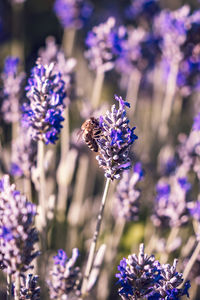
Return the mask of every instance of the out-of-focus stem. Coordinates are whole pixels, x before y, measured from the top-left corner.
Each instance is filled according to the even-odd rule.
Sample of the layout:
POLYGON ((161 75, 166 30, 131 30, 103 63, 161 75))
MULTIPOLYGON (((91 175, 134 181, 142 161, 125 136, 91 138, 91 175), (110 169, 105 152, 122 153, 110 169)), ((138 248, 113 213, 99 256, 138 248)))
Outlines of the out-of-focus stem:
POLYGON ((39 195, 39 203, 41 210, 41 224, 43 228, 46 226, 46 205, 45 192, 46 186, 45 179, 44 160, 44 145, 43 141, 39 140, 38 143, 37 163, 37 165, 39 172, 39 180, 40 184, 39 195))
POLYGON ((14 299, 16 300, 20 300, 20 274, 17 274, 16 277, 15 284, 15 288, 14 299))
POLYGON ((105 265, 110 266, 104 270, 99 279, 98 290, 100 292, 97 292, 98 296, 98 300, 100 300, 107 299, 109 294, 109 286, 111 281, 111 277, 113 274, 113 269, 111 266, 115 265, 115 263, 118 247, 124 230, 125 224, 126 223, 124 219, 117 219, 117 220, 110 236, 109 234, 109 237, 106 254, 104 259, 105 265))
POLYGON ((95 79, 93 89, 91 98, 91 102, 93 109, 97 109, 99 106, 101 93, 104 80, 104 70, 103 72, 101 68, 98 68, 97 70, 95 79))
POLYGON ((99 212, 97 220, 96 229, 94 233, 92 242, 90 248, 89 254, 86 266, 85 272, 81 289, 82 297, 83 299, 86 295, 87 291, 87 286, 88 280, 93 263, 94 259, 97 242, 100 231, 101 223, 102 221, 105 204, 108 193, 109 188, 111 179, 107 179, 103 195, 99 212))
POLYGON ((169 74, 167 79, 167 83, 166 90, 161 113, 161 123, 159 129, 159 136, 162 141, 166 136, 168 132, 168 126, 167 124, 172 110, 173 104, 176 88, 176 82, 178 70, 179 63, 171 63, 170 65, 170 69, 169 74))
POLYGON ((29 201, 32 201, 32 192, 31 183, 31 179, 26 177, 24 177, 23 180, 23 191, 29 201))
POLYGON ((156 66, 155 67, 153 73, 153 97, 152 106, 151 121, 151 125, 152 129, 154 132, 158 130, 158 125, 160 121, 160 117, 162 108, 162 97, 164 92, 164 88, 162 82, 163 74, 163 69, 161 64, 160 64, 156 66))
POLYGON ((11 55, 19 57, 20 60, 23 64, 24 60, 24 28, 23 19, 24 21, 23 12, 24 4, 22 3, 14 3, 14 1, 13 0, 12 7, 12 36, 11 51, 11 55))
POLYGON ((64 31, 62 44, 66 55, 68 56, 66 57, 70 57, 72 54, 73 49, 76 35, 76 29, 74 28, 67 28, 69 29, 65 29, 64 31))
POLYGON ((182 284, 183 285, 187 279, 190 272, 200 252, 200 241, 199 241, 196 248, 195 249, 191 257, 186 266, 184 270, 183 275, 184 280, 182 284))
POLYGON ((11 274, 7 274, 7 293, 6 300, 11 300, 12 298, 12 278, 11 274))
MULTIPOLYGON (((69 127, 69 109, 70 108, 66 107, 64 114, 65 119, 63 123, 63 127, 61 131, 61 152, 60 161, 57 173, 62 172, 62 167, 65 166, 68 153, 69 149, 69 141, 70 139, 69 134, 70 136, 69 127)), ((63 174, 61 175, 63 176, 57 176, 58 190, 58 194, 57 207, 58 213, 59 215, 61 211, 62 212, 61 221, 63 221, 65 216, 65 212, 67 204, 67 200, 68 188, 64 179, 63 181, 63 177, 67 175, 63 174)))
POLYGON ((162 263, 166 263, 168 259, 169 253, 169 248, 171 244, 177 236, 179 232, 180 228, 181 227, 173 227, 171 230, 166 243, 166 251, 161 255, 160 262, 162 263))
POLYGON ((126 96, 126 100, 130 102, 131 104, 131 106, 129 110, 129 115, 130 119, 132 119, 134 112, 135 114, 138 99, 138 95, 141 79, 141 73, 136 69, 134 69, 130 74, 128 82, 127 92, 126 96))

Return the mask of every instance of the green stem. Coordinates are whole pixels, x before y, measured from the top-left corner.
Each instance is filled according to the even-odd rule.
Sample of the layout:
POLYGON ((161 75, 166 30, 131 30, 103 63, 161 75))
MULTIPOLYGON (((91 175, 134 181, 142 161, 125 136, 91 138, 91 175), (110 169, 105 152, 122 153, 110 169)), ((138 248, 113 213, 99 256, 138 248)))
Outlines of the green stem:
POLYGON ((137 70, 136 69, 132 71, 129 77, 128 84, 127 92, 126 96, 126 100, 131 103, 131 106, 129 110, 129 117, 131 121, 133 118, 134 113, 136 112, 136 108, 138 99, 138 95, 141 79, 141 73, 137 70))
POLYGON ((72 28, 70 29, 65 29, 64 31, 63 40, 62 42, 65 53, 68 56, 66 57, 70 57, 72 54, 73 49, 76 35, 76 29, 72 28))
POLYGON ((108 193, 109 188, 111 180, 109 179, 107 179, 103 195, 101 205, 98 216, 97 220, 96 229, 94 233, 92 242, 90 248, 89 254, 86 267, 84 276, 81 291, 83 299, 86 296, 88 279, 91 271, 94 259, 97 242, 100 231, 103 215, 105 204, 108 193))
POLYGON ((15 283, 15 287, 14 300, 20 300, 20 274, 17 274, 16 277, 15 283))
POLYGON ((179 64, 177 63, 171 63, 170 67, 170 71, 168 76, 166 90, 165 97, 164 97, 162 109, 161 114, 161 124, 159 128, 159 137, 160 137, 162 141, 166 136, 168 132, 168 128, 167 124, 172 110, 175 94, 176 88, 176 81, 178 70, 179 64))
POLYGON ((94 109, 95 109, 99 108, 100 98, 103 84, 104 80, 104 73, 100 68, 98 69, 97 70, 96 76, 95 78, 94 85, 91 98, 91 102, 94 109))
POLYGON ((39 203, 41 210, 41 227, 45 228, 46 226, 46 205, 45 192, 46 186, 45 179, 44 160, 44 145, 43 141, 39 140, 38 143, 38 151, 37 156, 38 154, 37 161, 39 173, 40 188, 39 191, 39 203))
POLYGON ((180 229, 180 227, 173 227, 171 230, 166 243, 166 251, 162 254, 160 259, 161 263, 165 263, 167 262, 170 250, 169 248, 171 244, 177 236, 180 229))
POLYGON ((195 249, 191 257, 186 266, 184 270, 183 275, 184 280, 182 284, 183 285, 187 279, 190 272, 200 252, 200 241, 199 241, 196 248, 195 249))
POLYGON ((7 274, 7 293, 6 300, 11 300, 12 298, 12 278, 11 274, 7 274))

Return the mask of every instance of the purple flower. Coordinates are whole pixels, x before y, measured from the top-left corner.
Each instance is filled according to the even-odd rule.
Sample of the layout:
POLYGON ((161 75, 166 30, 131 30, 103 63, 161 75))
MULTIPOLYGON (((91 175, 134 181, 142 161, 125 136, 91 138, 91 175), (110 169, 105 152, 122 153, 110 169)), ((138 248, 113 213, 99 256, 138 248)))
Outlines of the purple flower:
POLYGON ((60 298, 65 297, 66 299, 74 296, 79 294, 78 286, 80 279, 81 276, 79 267, 74 266, 79 255, 79 252, 77 248, 72 249, 72 257, 68 258, 64 250, 60 249, 57 255, 53 257, 54 259, 54 263, 53 267, 50 271, 50 275, 48 280, 47 282, 49 289, 50 297, 51 299, 60 298))
POLYGON ((135 185, 136 185, 138 181, 140 181, 143 176, 143 170, 141 164, 142 163, 137 162, 134 166, 133 170, 124 171, 122 175, 122 177, 117 186, 116 194, 115 195, 116 199, 114 207, 115 207, 114 213, 118 216, 117 217, 123 218, 128 221, 138 220, 138 208, 139 204, 138 202, 140 195, 140 190, 136 189, 135 185))
POLYGON ((180 177, 178 174, 179 169, 177 169, 175 174, 170 176, 168 179, 162 180, 162 178, 157 186, 157 195, 155 203, 154 212, 152 219, 155 226, 160 226, 169 227, 180 226, 188 221, 188 215, 186 197, 187 193, 191 186, 188 182, 186 177, 180 177))
POLYGON ((58 249, 58 253, 57 255, 52 258, 54 258, 54 262, 55 264, 59 264, 63 266, 64 266, 67 259, 67 256, 64 250, 60 249, 59 251, 58 249))
POLYGON ((19 59, 15 57, 7 57, 5 61, 4 70, 4 71, 1 76, 3 81, 3 98, 4 96, 3 102, 1 108, 1 112, 3 113, 3 117, 6 123, 17 122, 20 118, 20 101, 21 95, 20 95, 22 83, 24 79, 25 75, 22 72, 18 74, 17 69, 18 71, 19 59))
POLYGON ((194 130, 200 131, 200 113, 194 118, 193 129, 194 130))
POLYGON ((131 146, 138 137, 134 134, 135 127, 131 128, 129 126, 129 121, 126 115, 126 107, 129 107, 129 103, 124 101, 121 97, 115 96, 115 98, 119 103, 119 107, 117 110, 115 105, 112 106, 111 111, 107 111, 106 115, 99 118, 99 122, 101 130, 101 136, 97 141, 99 148, 100 155, 96 157, 98 161, 100 166, 104 169, 106 178, 111 178, 111 180, 120 178, 123 171, 131 167, 131 163, 129 155, 130 150, 131 146))
POLYGON ((200 202, 199 200, 195 202, 189 202, 188 204, 188 208, 191 216, 197 220, 200 221, 200 202))
POLYGON ((62 127, 61 123, 64 119, 62 115, 64 107, 63 101, 65 97, 65 84, 61 77, 61 74, 57 72, 54 72, 54 63, 47 65, 42 65, 40 61, 41 60, 37 60, 36 66, 33 68, 31 76, 28 82, 28 86, 26 88, 27 92, 27 96, 30 101, 30 105, 23 105, 23 121, 32 128, 32 133, 33 139, 38 140, 43 140, 46 144, 53 143, 57 140, 62 127))
POLYGON ((127 8, 125 12, 127 17, 132 21, 137 21, 141 18, 146 21, 151 22, 152 20, 160 11, 159 1, 157 0, 132 0, 131 3, 131 5, 127 8))
POLYGON ((27 270, 33 267, 31 264, 34 258, 39 255, 39 251, 34 250, 34 245, 38 240, 38 234, 34 227, 34 218, 36 214, 36 207, 34 204, 27 202, 26 197, 22 195, 16 189, 14 184, 11 185, 9 181, 9 176, 5 175, 0 181, 0 261, 2 261, 5 266, 6 270, 8 274, 13 274, 18 273, 23 274, 27 270))
POLYGON ((37 145, 35 141, 33 141, 31 134, 33 129, 29 128, 27 128, 24 124, 24 127, 21 127, 20 130, 19 134, 16 139, 12 144, 11 168, 11 169, 10 173, 14 176, 24 176, 30 178, 31 174, 31 171, 32 167, 36 164, 37 145))
POLYGON ((116 57, 122 50, 122 42, 126 35, 126 32, 122 26, 118 30, 115 26, 115 19, 111 16, 106 22, 94 27, 88 34, 86 40, 86 44, 89 49, 85 52, 85 56, 89 61, 89 65, 91 69, 95 70, 99 69, 103 72, 111 70, 114 66, 114 61, 116 57))
POLYGON ((158 298, 154 298, 154 294, 147 299, 149 300, 158 299, 175 300, 179 300, 183 295, 187 295, 187 297, 189 297, 188 290, 190 288, 190 284, 188 280, 184 285, 182 289, 177 287, 183 282, 182 273, 177 273, 176 268, 178 261, 176 258, 172 266, 168 264, 159 265, 158 268, 160 272, 160 276, 159 280, 155 283, 154 287, 154 291, 155 295, 158 298), (157 296, 159 295, 160 297, 157 296))
POLYGON ((27 274, 29 275, 24 276, 26 275, 21 276, 20 295, 20 300, 30 299, 33 300, 40 300, 40 288, 38 285, 38 276, 31 274, 27 274))
POLYGON ((191 188, 191 184, 188 182, 186 177, 181 177, 183 178, 178 178, 178 182, 183 190, 187 191, 186 192, 190 190, 191 188))
POLYGON ((127 300, 135 300, 144 297, 146 297, 152 293, 154 285, 159 279, 159 272, 157 267, 157 263, 153 255, 149 256, 144 253, 144 245, 141 243, 138 256, 135 254, 129 255, 127 259, 123 259, 118 267, 119 274, 118 272, 115 276, 119 279, 117 283, 121 285, 118 292, 122 299, 127 300))
POLYGON ((81 0, 56 0, 54 6, 54 10, 61 23, 64 28, 74 28, 79 29, 83 26, 85 22, 91 15, 93 10, 92 6, 89 2, 81 0))

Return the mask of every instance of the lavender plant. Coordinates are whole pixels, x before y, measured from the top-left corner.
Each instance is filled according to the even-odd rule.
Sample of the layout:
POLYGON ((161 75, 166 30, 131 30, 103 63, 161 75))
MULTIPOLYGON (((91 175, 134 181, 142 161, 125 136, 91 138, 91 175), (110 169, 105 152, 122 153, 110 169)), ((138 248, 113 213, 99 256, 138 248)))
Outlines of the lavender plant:
POLYGON ((49 274, 49 278, 47 282, 49 289, 50 298, 53 299, 68 299, 68 297, 72 298, 81 294, 78 288, 81 276, 80 270, 79 267, 74 266, 79 255, 78 249, 74 248, 72 251, 72 257, 68 258, 64 250, 60 249, 57 255, 53 257, 54 261, 54 263, 53 267, 50 271, 49 274))
POLYGON ((149 256, 144 253, 144 246, 145 245, 141 244, 138 256, 135 254, 129 255, 127 259, 122 259, 118 267, 119 273, 116 274, 116 277, 119 278, 118 282, 121 286, 118 292, 122 299, 127 300, 133 300, 140 299, 144 297, 150 300, 155 300, 164 299, 168 300, 173 299, 181 299, 181 296, 186 295, 189 297, 188 291, 190 287, 189 281, 185 283, 183 288, 178 288, 183 281, 182 274, 177 272, 176 268, 178 260, 174 260, 173 267, 168 264, 160 265, 159 261, 156 261, 153 255, 149 256))
POLYGON ((138 220, 139 202, 140 193, 142 193, 135 186, 139 180, 140 181, 143 177, 143 172, 142 168, 141 163, 137 162, 134 166, 132 170, 124 171, 121 179, 118 186, 117 185, 116 193, 115 198, 116 196, 115 207, 115 213, 119 218, 123 218, 127 221, 133 221, 138 220))
POLYGON ((104 169, 105 178, 106 177, 112 180, 120 178, 123 171, 131 167, 130 152, 131 146, 138 137, 133 133, 136 127, 130 128, 129 125, 129 121, 126 114, 126 107, 130 107, 129 103, 124 101, 121 97, 115 96, 115 98, 119 103, 119 108, 117 109, 115 105, 112 106, 111 111, 107 111, 106 115, 99 118, 99 123, 101 130, 102 134, 97 141, 99 146, 99 155, 96 157, 98 161, 100 167, 104 169))
POLYGON ((56 0, 54 6, 54 10, 61 23, 64 28, 71 28, 69 27, 80 29, 83 25, 86 20, 91 16, 92 10, 92 6, 89 2, 81 0, 56 0))
POLYGON ((51 143, 55 143, 62 127, 61 123, 65 120, 62 115, 64 107, 63 105, 63 101, 65 97, 64 82, 61 77, 60 73, 53 73, 54 66, 54 62, 48 65, 42 65, 39 58, 36 63, 36 66, 32 69, 32 73, 26 88, 27 92, 27 96, 30 102, 29 104, 23 106, 23 114, 24 120, 32 129, 32 133, 33 139, 37 140, 41 140, 47 144, 51 143))
POLYGON ((1 260, 5 266, 5 269, 8 274, 22 274, 33 267, 31 264, 34 259, 39 255, 39 251, 35 250, 35 244, 38 240, 38 234, 34 226, 34 218, 36 214, 36 206, 32 203, 28 202, 25 196, 21 195, 19 191, 17 191, 15 185, 10 183, 9 176, 5 175, 0 181, 0 244, 1 260))
POLYGON ((1 110, 3 117, 4 121, 8 123, 14 123, 19 121, 20 117, 20 101, 21 95, 20 95, 23 79, 24 81, 25 74, 22 72, 18 73, 19 59, 16 57, 10 57, 12 56, 5 58, 4 70, 1 76, 2 77, 3 85, 3 96, 2 94, 3 100, 1 110))

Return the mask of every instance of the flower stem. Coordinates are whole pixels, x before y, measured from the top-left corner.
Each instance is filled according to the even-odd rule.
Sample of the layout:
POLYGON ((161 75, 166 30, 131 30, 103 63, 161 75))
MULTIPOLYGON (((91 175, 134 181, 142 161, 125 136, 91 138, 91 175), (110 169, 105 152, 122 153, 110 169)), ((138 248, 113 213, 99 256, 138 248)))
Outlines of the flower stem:
POLYGON ((131 72, 131 73, 128 80, 128 84, 126 98, 127 101, 130 101, 131 105, 129 112, 129 117, 132 121, 133 115, 135 113, 138 99, 138 95, 141 79, 141 73, 137 70, 136 69, 131 72))
POLYGON ((11 274, 8 274, 7 272, 7 293, 6 300, 11 300, 12 298, 12 278, 11 274))
POLYGON ((39 140, 38 143, 38 154, 37 161, 39 173, 40 188, 39 191, 39 203, 41 210, 41 227, 45 228, 46 224, 46 212, 45 193, 46 185, 45 180, 44 161, 44 145, 43 141, 39 140))
POLYGON ((20 300, 20 276, 18 273, 16 276, 15 284, 15 288, 14 299, 16 300, 20 300))
POLYGON ((102 221, 105 204, 108 193, 109 188, 111 179, 107 179, 103 195, 101 205, 98 216, 97 221, 96 228, 90 248, 88 259, 86 267, 83 281, 81 291, 83 299, 84 298, 87 291, 87 284, 91 269, 93 264, 96 247, 98 238, 100 231, 101 223, 102 221))
POLYGON ((195 249, 190 259, 187 264, 183 273, 183 276, 184 280, 182 284, 183 285, 187 279, 188 276, 198 256, 200 252, 200 241, 199 241, 196 248, 195 249))
POLYGON ((104 80, 104 73, 100 68, 98 69, 97 70, 96 76, 95 78, 94 85, 91 98, 91 102, 94 109, 97 109, 99 106, 100 98, 103 84, 104 80))
POLYGON ((168 128, 167 124, 172 110, 174 99, 175 94, 176 90, 176 81, 178 70, 178 63, 171 63, 170 67, 170 71, 168 76, 166 90, 161 113, 161 124, 159 128, 159 137, 160 137, 162 141, 166 136, 168 132, 168 128))
POLYGON ((58 193, 57 208, 59 219, 61 222, 64 221, 65 216, 65 212, 67 204, 67 199, 68 189, 66 181, 66 180, 62 179, 67 177, 65 175, 68 170, 68 166, 66 166, 67 154, 68 156, 69 148, 70 133, 69 126, 69 108, 67 107, 65 108, 64 117, 65 119, 63 123, 63 127, 61 131, 61 156, 57 172, 58 193))

